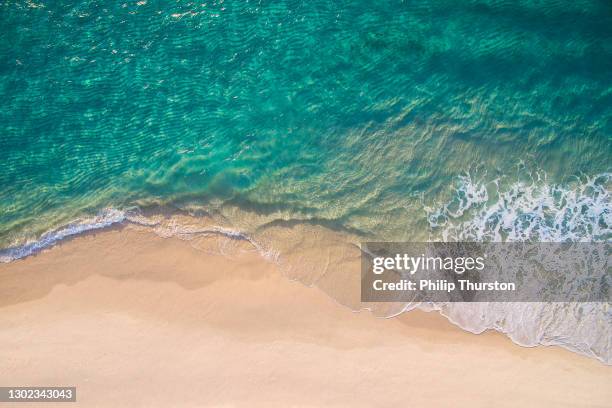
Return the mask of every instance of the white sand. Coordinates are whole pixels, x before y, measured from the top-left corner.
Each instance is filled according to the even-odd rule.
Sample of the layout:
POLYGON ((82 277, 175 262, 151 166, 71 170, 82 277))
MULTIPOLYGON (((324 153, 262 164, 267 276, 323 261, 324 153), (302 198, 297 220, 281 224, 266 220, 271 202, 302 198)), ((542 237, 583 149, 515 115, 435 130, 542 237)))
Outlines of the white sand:
POLYGON ((413 312, 391 319, 377 319, 367 312, 354 313, 330 299, 320 290, 287 280, 273 266, 252 252, 227 257, 205 253, 178 239, 166 239, 127 228, 78 237, 35 256, 0 267, 0 385, 76 385, 78 403, 57 406, 111 407, 294 406, 506 407, 612 407, 612 367, 555 347, 523 349, 497 333, 475 335, 461 331, 436 314, 413 312))

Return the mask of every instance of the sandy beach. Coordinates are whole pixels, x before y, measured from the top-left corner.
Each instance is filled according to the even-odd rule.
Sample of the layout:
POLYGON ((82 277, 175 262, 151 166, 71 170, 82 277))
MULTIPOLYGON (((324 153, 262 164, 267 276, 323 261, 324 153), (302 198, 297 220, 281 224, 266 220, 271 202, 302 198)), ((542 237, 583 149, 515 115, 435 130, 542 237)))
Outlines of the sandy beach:
POLYGON ((340 305, 318 289, 285 279, 275 266, 245 244, 235 245, 224 255, 196 249, 191 243, 129 228, 118 228, 76 237, 26 259, 0 265, 0 385, 72 385, 77 387, 77 406, 90 407, 300 406, 537 407, 612 407, 612 369, 598 362, 555 347, 521 348, 498 333, 471 334, 460 330, 435 313, 411 312, 392 319, 376 318, 367 311, 356 313, 340 305))

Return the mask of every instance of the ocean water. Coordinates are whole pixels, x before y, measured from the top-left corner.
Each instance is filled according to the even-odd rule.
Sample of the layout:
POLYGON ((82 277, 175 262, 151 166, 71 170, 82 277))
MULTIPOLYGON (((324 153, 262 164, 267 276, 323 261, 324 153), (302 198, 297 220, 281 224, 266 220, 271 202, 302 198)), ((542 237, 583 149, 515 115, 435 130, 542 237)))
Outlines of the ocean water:
MULTIPOLYGON (((71 235, 120 222, 163 228, 148 215, 186 210, 193 217, 211 217, 215 222, 204 229, 164 224, 164 234, 221 233, 246 238, 306 282, 313 283, 330 269, 295 255, 346 243, 350 248, 363 239, 404 241, 430 239, 471 240, 612 241, 612 4, 608 1, 355 1, 349 2, 251 1, 167 2, 145 0, 125 2, 79 1, 0 1, 0 249, 0 259, 6 263, 33 253, 71 235)), ((612 318, 608 305, 589 305, 588 310, 541 306, 490 306, 474 311, 460 305, 428 305, 469 330, 498 329, 523 345, 558 344, 608 362, 612 361, 612 318)))

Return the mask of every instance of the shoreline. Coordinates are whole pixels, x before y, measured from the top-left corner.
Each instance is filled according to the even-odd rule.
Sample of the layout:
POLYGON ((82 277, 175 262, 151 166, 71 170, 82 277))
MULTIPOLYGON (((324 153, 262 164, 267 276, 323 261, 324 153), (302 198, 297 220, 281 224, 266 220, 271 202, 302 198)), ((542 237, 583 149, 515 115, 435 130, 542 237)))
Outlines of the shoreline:
MULTIPOLYGON (((507 337, 515 344, 522 347, 554 346, 562 348, 579 355, 594 359, 608 366, 612 365, 607 349, 602 352, 601 345, 591 343, 592 338, 574 338, 571 333, 546 333, 546 336, 526 340, 523 333, 518 336, 502 322, 484 324, 478 321, 478 310, 474 310, 477 304, 462 305, 454 310, 442 304, 409 305, 402 303, 384 303, 362 302, 360 296, 360 279, 354 272, 359 269, 361 250, 358 245, 362 238, 348 231, 335 229, 306 221, 268 224, 262 221, 259 214, 245 212, 236 207, 227 214, 185 210, 163 206, 153 205, 124 211, 108 207, 93 217, 79 219, 46 233, 39 239, 20 246, 11 247, 0 250, 0 265, 22 261, 68 243, 73 240, 110 231, 134 230, 163 237, 198 242, 205 240, 212 242, 209 252, 216 254, 223 250, 214 245, 223 242, 244 245, 267 260, 273 262, 282 275, 292 281, 297 281, 308 287, 316 286, 340 305, 355 311, 367 310, 377 317, 392 318, 413 310, 436 311, 455 326, 472 334, 494 331, 507 337), (15 253, 21 253, 18 258, 7 261, 15 253)), ((532 326, 529 330, 538 330, 538 326, 532 326)))
POLYGON ((414 310, 389 319, 378 318, 368 311, 353 312, 321 291, 287 279, 273 263, 264 260, 248 243, 217 236, 190 241, 160 237, 150 232, 122 226, 79 235, 25 259, 0 265, 0 317, 6 326, 0 335, 0 380, 21 385, 77 385, 77 400, 85 406, 167 406, 180 401, 180 405, 353 406, 387 405, 405 403, 434 406, 489 406, 494 402, 503 406, 607 406, 612 397, 609 387, 612 371, 602 363, 558 347, 520 347, 500 333, 488 331, 477 336, 456 327, 439 314, 414 310), (101 390, 117 389, 111 396, 101 390))

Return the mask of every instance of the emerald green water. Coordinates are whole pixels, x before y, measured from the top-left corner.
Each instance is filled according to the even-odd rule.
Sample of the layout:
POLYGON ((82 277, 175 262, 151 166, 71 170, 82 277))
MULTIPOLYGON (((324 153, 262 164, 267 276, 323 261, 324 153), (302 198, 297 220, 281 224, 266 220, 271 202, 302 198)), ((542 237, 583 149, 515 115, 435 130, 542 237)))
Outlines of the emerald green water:
MULTIPOLYGON (((612 5, 606 1, 555 1, 231 2, 195 2, 3 1, 0 7, 0 246, 14 246, 74 220, 97 214, 100 210, 159 204, 208 208, 231 205, 288 219, 317 221, 375 238, 407 238, 414 229, 435 228, 427 216, 449 218, 461 203, 447 207, 466 173, 485 185, 502 176, 508 185, 529 173, 542 172, 545 196, 558 186, 566 194, 583 195, 596 211, 588 221, 609 236, 610 208, 608 175, 595 181, 597 196, 586 186, 589 179, 610 171, 612 147, 612 5)), ((588 227, 582 238, 593 236, 588 227)))

